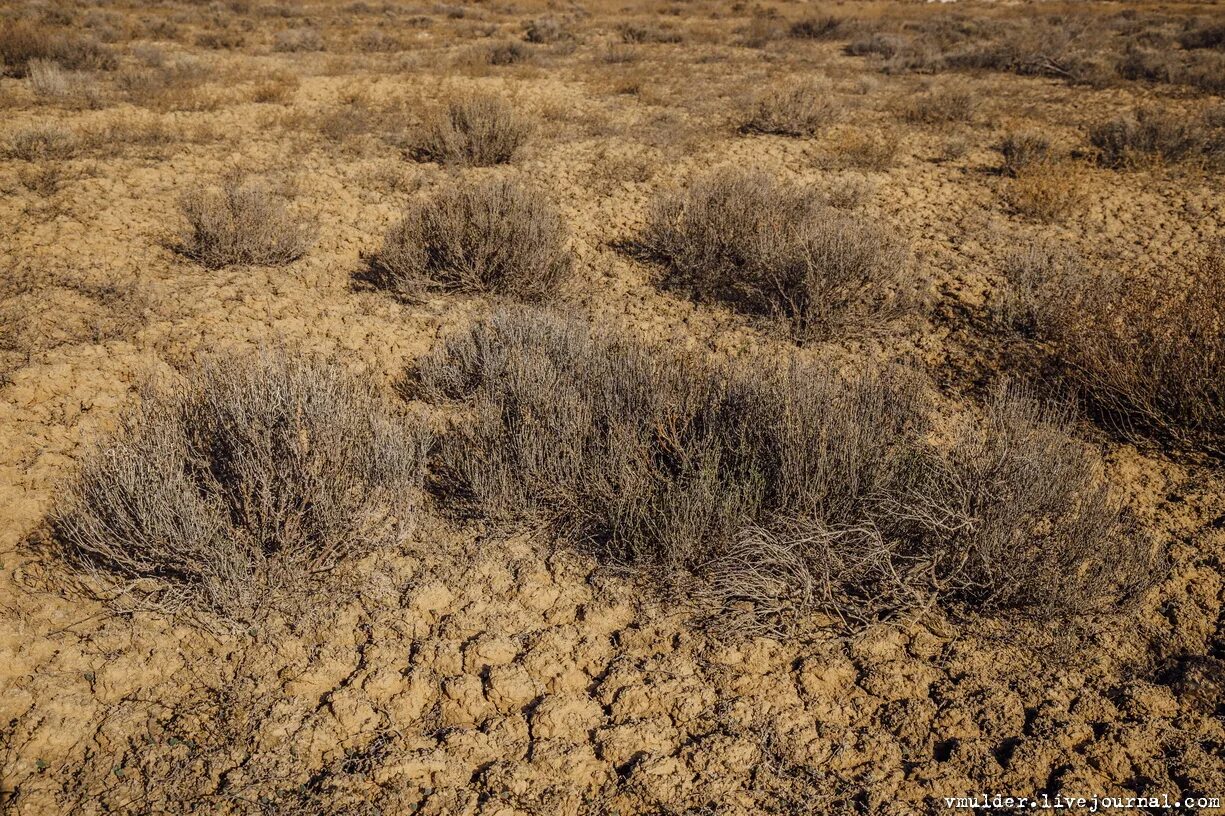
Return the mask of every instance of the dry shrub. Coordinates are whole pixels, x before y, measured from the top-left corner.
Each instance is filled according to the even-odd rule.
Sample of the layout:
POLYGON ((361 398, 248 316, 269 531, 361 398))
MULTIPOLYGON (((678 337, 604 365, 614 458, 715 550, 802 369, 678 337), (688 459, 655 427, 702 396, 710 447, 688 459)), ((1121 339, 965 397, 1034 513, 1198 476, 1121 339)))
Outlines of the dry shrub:
POLYGON ((1083 209, 1087 201, 1086 171, 1080 164, 1070 161, 1033 163, 1015 172, 1012 177, 1004 181, 1001 192, 1004 201, 1011 210, 1025 217, 1047 223, 1058 222, 1083 209))
POLYGON ((5 157, 31 162, 38 161, 62 161, 72 158, 79 150, 79 141, 73 132, 59 125, 47 123, 28 127, 13 134, 8 141, 4 153, 5 157))
POLYGON ((187 223, 187 229, 174 247, 176 251, 210 269, 217 269, 233 264, 282 265, 301 257, 313 243, 315 227, 289 214, 282 199, 261 183, 230 175, 222 180, 219 186, 196 189, 183 197, 181 204, 187 223))
POLYGON ((621 37, 623 42, 633 44, 662 43, 678 43, 683 41, 682 33, 673 28, 654 24, 647 24, 627 22, 618 25, 617 30, 621 37))
POLYGON ((827 166, 833 168, 855 168, 876 171, 889 170, 897 159, 898 141, 878 131, 867 131, 855 129, 847 129, 835 132, 826 140, 824 146, 829 155, 821 161, 827 166))
POLYGON ((1225 163, 1225 127, 1215 125, 1206 117, 1195 119, 1175 111, 1155 108, 1138 108, 1130 116, 1107 121, 1090 129, 1089 140, 1097 150, 1099 161, 1107 167, 1122 168, 1156 164, 1199 163, 1217 165, 1225 163))
POLYGON ((519 41, 508 40, 490 45, 486 53, 486 60, 490 65, 499 66, 513 65, 528 62, 533 58, 532 50, 519 41))
POLYGON ((941 462, 932 464, 917 513, 942 532, 932 568, 941 592, 977 610, 1022 610, 1041 618, 1103 611, 1135 596, 1152 583, 1157 559, 1150 545, 1135 534, 1103 476, 1101 460, 1071 436, 1073 419, 1065 407, 1036 400, 1024 392, 999 388, 989 404, 983 421, 961 423, 941 462))
POLYGON ((996 147, 1002 157, 1000 172, 1005 175, 1013 177, 1033 165, 1046 164, 1053 159, 1050 140, 1039 133, 1021 132, 1007 134, 996 147))
POLYGON ((529 42, 539 44, 554 43, 572 39, 573 35, 563 22, 555 16, 546 16, 533 19, 524 26, 524 39, 529 42))
POLYGON ((430 400, 458 400, 466 407, 437 448, 435 490, 450 507, 504 522, 543 521, 558 536, 593 551, 601 559, 658 574, 691 573, 706 581, 703 593, 729 608, 745 601, 766 614, 820 608, 860 621, 931 600, 982 611, 1055 616, 1109 608, 1143 587, 1152 558, 1126 535, 1117 509, 1088 450, 1069 438, 1063 416, 1010 393, 997 398, 985 421, 970 423, 945 447, 927 442, 932 402, 913 378, 898 371, 862 371, 847 377, 813 363, 755 359, 730 364, 689 357, 548 313, 503 310, 464 333, 449 337, 411 372, 413 393, 430 400))
POLYGON ((97 86, 82 72, 66 71, 57 64, 46 60, 31 60, 27 66, 27 75, 31 88, 37 96, 92 106, 99 106, 100 96, 97 86))
POLYGON ((240 31, 228 28, 212 28, 197 35, 194 42, 198 46, 214 50, 235 50, 241 48, 245 42, 245 35, 240 31))
POLYGON ((1197 21, 1197 24, 1182 33, 1179 38, 1180 44, 1186 49, 1199 49, 1212 48, 1225 50, 1225 22, 1203 22, 1197 21))
POLYGON ((217 98, 205 89, 211 74, 203 61, 188 56, 169 62, 159 61, 143 66, 131 66, 119 72, 116 84, 134 105, 160 111, 187 110, 197 111, 208 110, 216 106, 217 98))
POLYGON ((277 32, 274 37, 272 51, 280 53, 309 52, 323 51, 325 47, 322 36, 316 29, 306 27, 287 29, 277 32))
POLYGON ((442 108, 436 108, 426 116, 414 153, 419 160, 480 166, 488 166, 511 161, 527 139, 531 126, 501 97, 485 95, 470 95, 452 99, 442 108))
POLYGON ((916 96, 905 105, 902 112, 903 118, 909 122, 929 125, 973 121, 978 100, 968 88, 947 87, 933 90, 916 96))
POLYGON ((1038 242, 1028 242, 1006 254, 1002 269, 1004 284, 997 293, 993 309, 993 318, 1001 327, 1032 338, 1048 318, 1047 310, 1051 307, 1051 292, 1063 281, 1080 281, 1087 274, 1079 255, 1053 244, 1038 242))
POLYGON ((295 74, 284 73, 272 75, 256 83, 252 89, 251 98, 253 102, 265 104, 285 104, 291 101, 301 84, 300 80, 295 74))
POLYGON ((554 298, 570 275, 573 264, 566 227, 556 209, 539 193, 504 179, 450 185, 428 199, 414 202, 401 220, 386 236, 382 248, 369 259, 368 279, 376 285, 387 288, 408 299, 421 299, 435 292, 494 293, 534 302, 554 298))
POLYGON ((812 137, 841 118, 841 108, 833 98, 830 88, 810 80, 800 80, 777 85, 758 97, 754 103, 752 113, 742 127, 744 132, 772 134, 799 137, 812 137))
POLYGON ((821 40, 838 38, 843 32, 844 22, 842 18, 828 14, 818 14, 798 20, 792 23, 789 29, 790 36, 799 39, 821 40))
POLYGON ((1037 335, 1050 344, 1051 351, 1065 379, 1082 394, 1090 409, 1106 425, 1126 438, 1148 438, 1185 448, 1202 450, 1217 456, 1225 454, 1225 260, 1225 249, 1218 247, 1206 253, 1197 265, 1159 280, 1145 281, 1091 273, 1078 266, 1066 267, 1072 273, 1051 278, 1042 290, 1044 305, 1037 313, 1037 335))
POLYGON ((891 233, 868 221, 825 206, 819 191, 780 181, 760 171, 720 169, 696 181, 687 190, 659 199, 651 210, 641 245, 654 257, 668 266, 668 281, 689 290, 698 299, 723 301, 746 313, 781 317, 789 321, 797 339, 816 340, 877 328, 913 305, 907 274, 906 249, 891 233))
POLYGON ((67 29, 42 26, 24 22, 7 22, 0 25, 0 74, 25 77, 31 62, 38 60, 53 62, 68 70, 110 70, 117 66, 117 59, 111 50, 91 38, 77 34, 67 29))
POLYGON ((353 41, 354 50, 364 53, 390 53, 404 50, 404 41, 397 35, 379 28, 365 30, 359 33, 353 41))
POLYGON ((146 399, 140 409, 124 417, 120 429, 84 458, 79 475, 52 517, 56 538, 73 562, 120 584, 138 581, 159 607, 189 606, 248 619, 273 596, 302 596, 318 586, 321 576, 377 547, 399 543, 412 524, 423 471, 425 435, 399 415, 372 389, 347 377, 336 366, 276 354, 205 362, 171 393, 146 399))

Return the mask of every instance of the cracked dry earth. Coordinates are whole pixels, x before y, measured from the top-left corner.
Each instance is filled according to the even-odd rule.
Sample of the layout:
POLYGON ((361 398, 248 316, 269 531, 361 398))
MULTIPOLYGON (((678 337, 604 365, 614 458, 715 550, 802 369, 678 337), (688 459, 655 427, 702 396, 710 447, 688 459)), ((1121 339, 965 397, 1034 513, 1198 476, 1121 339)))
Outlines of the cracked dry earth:
MULTIPOLYGON (((243 53, 185 48, 209 65, 212 105, 199 110, 146 111, 124 101, 97 110, 38 102, 21 79, 2 79, 5 135, 50 120, 83 139, 58 188, 45 196, 18 183, 29 162, 0 161, 6 372, 0 396, 0 809, 17 814, 182 813, 575 814, 944 813, 938 797, 969 793, 1100 795, 1224 795, 1225 482, 1219 469, 1098 438, 1111 477, 1168 557, 1168 571, 1133 609, 1052 626, 930 611, 853 633, 816 616, 786 634, 705 622, 681 589, 659 592, 537 537, 429 519, 404 547, 351 565, 336 593, 241 629, 96 600, 37 540, 47 513, 82 452, 127 409, 146 380, 210 351, 249 353, 269 343, 325 353, 392 390, 403 369, 445 333, 471 324, 491 303, 457 296, 410 306, 352 286, 360 252, 372 250, 410 196, 446 184, 451 173, 512 174, 545 190, 570 224, 580 273, 570 306, 648 336, 729 354, 786 342, 734 315, 652 287, 650 269, 615 248, 641 226, 650 197, 712 164, 752 164, 822 185, 836 178, 811 140, 738 136, 730 122, 737 101, 782 66, 825 75, 848 112, 839 127, 882 133, 899 145, 896 167, 865 173, 876 186, 863 209, 905 236, 933 286, 930 316, 892 336, 823 349, 841 359, 906 359, 932 373, 953 403, 962 400, 996 365, 998 351, 965 315, 981 315, 1008 246, 1035 235, 1065 241, 1096 261, 1150 269, 1177 262, 1224 233, 1220 176, 1154 170, 1124 174, 1090 167, 1088 206, 1058 226, 1024 222, 1000 208, 990 147, 1006 129, 1037 123, 1072 144, 1093 112, 1125 110, 1138 90, 1071 88, 1051 81, 995 75, 966 78, 986 106, 978 120, 946 130, 899 124, 891 106, 916 90, 918 79, 878 75, 828 42, 761 51, 709 42, 641 46, 635 69, 651 91, 631 97, 608 88, 618 65, 595 62, 592 49, 612 41, 615 15, 590 19, 586 45, 526 67, 463 69, 476 22, 425 10, 436 20, 397 61, 355 53, 271 54, 256 27, 243 53), (539 124, 523 157, 506 169, 453 170, 407 162, 393 140, 371 131, 324 139, 309 124, 359 93, 367 105, 402 111, 458 86, 503 93, 539 124), (321 231, 313 249, 289 267, 203 270, 166 249, 182 192, 236 167, 282 180, 321 231), (301 80, 287 101, 261 104, 246 96, 250 79, 286 70, 301 80), (87 139, 118 121, 132 133, 152 123, 174 135, 162 144, 87 139)), ((479 24, 514 31, 522 16, 481 5, 479 24)), ((376 15, 356 10, 325 29, 338 39, 376 15)))

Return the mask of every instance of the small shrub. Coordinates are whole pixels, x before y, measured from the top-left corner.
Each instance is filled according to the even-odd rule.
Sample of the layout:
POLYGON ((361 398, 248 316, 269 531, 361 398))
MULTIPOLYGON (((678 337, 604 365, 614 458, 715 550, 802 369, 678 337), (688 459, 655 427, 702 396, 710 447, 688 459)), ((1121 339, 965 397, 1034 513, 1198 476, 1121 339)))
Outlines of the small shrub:
POLYGON ((914 97, 903 110, 903 118, 908 122, 924 124, 944 124, 958 122, 968 122, 973 120, 978 101, 969 90, 958 88, 942 88, 914 97))
POLYGON ((536 193, 504 179, 450 186, 427 200, 415 203, 387 236, 381 249, 370 260, 370 281, 414 300, 439 291, 501 294, 528 301, 553 299, 569 276, 573 265, 565 225, 553 206, 536 193))
POLYGON ((10 137, 4 156, 29 162, 40 161, 61 161, 74 157, 79 147, 79 142, 73 132, 61 126, 53 124, 33 125, 17 132, 10 137))
POLYGON ((800 81, 774 87, 762 95, 755 101, 752 114, 742 127, 745 132, 750 132, 800 137, 811 137, 838 120, 841 110, 832 97, 829 89, 811 81, 800 81))
POLYGON ((7 75, 21 77, 25 76, 32 61, 41 60, 55 63, 67 70, 109 70, 116 67, 117 59, 111 50, 91 38, 76 34, 66 29, 45 27, 23 22, 7 22, 0 25, 0 71, 7 75))
POLYGON ((489 46, 486 59, 490 65, 499 66, 513 65, 528 62, 533 58, 533 52, 521 42, 515 41, 505 41, 489 46))
POLYGON ((426 117, 415 152, 419 160, 482 166, 487 166, 509 162, 525 142, 530 130, 528 123, 515 113, 510 104, 497 96, 472 95, 453 99, 443 109, 435 109, 426 117))
POLYGON ((1193 119, 1181 114, 1155 108, 1139 108, 1129 117, 1114 119, 1093 127, 1089 133, 1089 140, 1097 150, 1100 163, 1108 167, 1123 168, 1158 163, 1201 162, 1211 164, 1225 163, 1225 129, 1213 127, 1210 121, 1193 119))
POLYGON ((674 29, 656 25, 632 23, 623 23, 617 27, 623 42, 633 44, 658 43, 680 43, 683 39, 682 33, 674 29))
POLYGON ((1186 49, 1202 49, 1211 48, 1225 50, 1225 22, 1209 22, 1197 25, 1182 33, 1179 38, 1179 43, 1186 49))
POLYGON ((1201 261, 1192 268, 1157 281, 1125 280, 1117 276, 1079 275, 1053 279, 1043 292, 1049 306, 1040 313, 1038 335, 1050 343, 1059 369, 1102 422, 1126 438, 1149 438, 1179 447, 1206 451, 1217 456, 1225 455, 1225 333, 1220 322, 1225 311, 1225 250, 1219 247, 1205 253, 1201 261))
POLYGON ((197 46, 214 50, 235 50, 241 48, 245 42, 245 35, 240 31, 224 28, 216 28, 202 32, 194 39, 197 46))
POLYGON ((202 61, 190 57, 177 59, 172 62, 158 61, 144 67, 132 66, 119 72, 117 79, 117 85, 135 105, 159 111, 184 110, 208 110, 216 105, 216 98, 207 92, 206 87, 210 76, 209 69, 202 61))
POLYGON ((211 270, 234 264, 283 265, 301 257, 313 243, 314 228, 289 214, 281 200, 260 183, 230 176, 216 188, 199 188, 184 196, 181 205, 189 227, 174 248, 179 252, 211 270))
POLYGON ((913 304, 905 279, 906 251, 893 235, 867 221, 822 205, 819 191, 779 182, 759 171, 718 170, 694 183, 684 192, 658 200, 649 215, 642 247, 669 267, 669 280, 691 291, 698 299, 722 301, 750 314, 779 316, 789 321, 797 339, 822 340, 843 333, 866 330, 893 318, 913 304))
POLYGON ((1068 162, 1032 164, 1016 172, 1012 178, 1005 180, 1001 193, 1006 205, 1017 214, 1039 221, 1049 223, 1063 220, 1083 208, 1086 202, 1085 171, 1078 163, 1068 162))
POLYGON ((190 606, 248 619, 274 595, 298 595, 317 586, 321 575, 377 547, 400 542, 411 526, 423 471, 425 435, 392 411, 385 399, 332 366, 268 353, 257 359, 214 360, 196 369, 172 395, 147 399, 139 410, 125 417, 119 430, 84 459, 79 474, 52 518, 56 537, 71 561, 119 583, 156 581, 157 602, 163 607, 190 606))
POLYGON ((778 616, 820 608, 859 622, 933 599, 956 608, 1054 617, 1111 608, 1144 588, 1155 561, 1150 553, 1127 535, 1117 504, 1100 477, 1100 463, 1068 435, 1066 415, 1009 392, 997 397, 983 422, 967 422, 948 445, 936 447, 928 441, 931 397, 914 379, 894 370, 842 376, 818 365, 792 360, 721 362, 676 353, 546 312, 501 311, 467 331, 447 338, 411 372, 413 394, 434 401, 459 401, 465 408, 437 447, 435 490, 446 507, 503 522, 538 522, 604 560, 655 575, 692 572, 705 583, 696 596, 713 600, 725 610, 747 600, 759 614, 778 616))
POLYGON ((830 206, 840 209, 856 209, 864 205, 875 194, 877 186, 874 180, 862 174, 853 172, 835 177, 824 183, 822 192, 826 203, 830 206))
POLYGON ((1060 281, 1073 282, 1083 279, 1087 273, 1079 256, 1053 245, 1032 241, 1009 252, 1005 257, 1002 272, 1004 284, 997 295, 993 311, 996 322, 1006 329, 1032 338, 1047 319, 1052 289, 1060 281))
POLYGON ((365 30, 358 34, 354 41, 354 49, 363 53, 392 53, 404 50, 404 42, 397 35, 389 33, 381 29, 374 28, 365 30))
POLYGON ((559 42, 571 39, 573 36, 560 19, 549 16, 533 19, 525 25, 524 39, 530 43, 545 44, 559 42))
POLYGON ((319 32, 312 28, 293 28, 276 32, 273 43, 273 51, 280 53, 305 52, 312 52, 321 51, 325 48, 323 39, 319 32))
POLYGON ((63 70, 57 63, 44 60, 31 60, 27 66, 27 74, 31 88, 36 95, 64 101, 74 101, 95 106, 99 101, 98 89, 82 73, 63 70))
POLYGON ((1037 164, 1046 164, 1052 157, 1050 141, 1039 133, 1010 133, 1000 142, 996 149, 1001 153, 1002 159, 1000 170, 1004 175, 1015 177, 1023 170, 1037 164))
POLYGON ((821 40, 836 38, 841 35, 843 27, 843 20, 833 15, 818 15, 796 21, 789 27, 789 35, 798 39, 821 40))

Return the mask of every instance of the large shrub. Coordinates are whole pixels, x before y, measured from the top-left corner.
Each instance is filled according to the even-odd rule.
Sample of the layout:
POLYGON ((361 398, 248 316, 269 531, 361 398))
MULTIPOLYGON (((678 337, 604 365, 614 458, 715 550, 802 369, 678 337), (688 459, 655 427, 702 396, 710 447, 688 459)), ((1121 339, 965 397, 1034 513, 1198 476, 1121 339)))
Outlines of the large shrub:
POLYGON ((255 359, 219 359, 200 366, 170 395, 148 399, 86 457, 53 518, 56 537, 74 562, 113 581, 141 585, 164 608, 185 604, 235 617, 249 617, 269 599, 301 592, 339 565, 378 546, 399 542, 412 524, 422 478, 426 435, 397 413, 375 391, 347 377, 335 366, 269 353, 255 359))

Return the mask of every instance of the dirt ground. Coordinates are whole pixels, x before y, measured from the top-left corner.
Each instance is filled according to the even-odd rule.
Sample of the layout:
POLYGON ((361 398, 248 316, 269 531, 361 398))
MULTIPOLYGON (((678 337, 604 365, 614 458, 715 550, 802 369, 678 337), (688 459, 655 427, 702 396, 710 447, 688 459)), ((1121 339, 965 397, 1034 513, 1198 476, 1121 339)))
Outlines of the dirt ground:
MULTIPOLYGON (((1076 158, 1077 204, 1052 222, 1028 218, 1009 208, 994 146, 1005 133, 1031 128, 1069 152, 1085 151, 1087 126, 1155 100, 1196 115, 1221 101, 1178 86, 1121 81, 1100 86, 998 72, 883 73, 871 59, 846 53, 846 38, 807 40, 771 33, 769 20, 800 18, 807 7, 781 3, 774 18, 742 4, 591 6, 352 4, 265 5, 8 3, 0 12, 95 36, 118 55, 118 68, 81 71, 64 93, 37 92, 30 78, 0 78, 0 144, 52 128, 41 154, 9 149, 0 164, 0 673, 0 810, 17 814, 176 813, 583 814, 944 813, 941 797, 967 793, 1225 797, 1225 473, 1210 461, 1117 441, 1085 422, 1082 435, 1105 455, 1111 479, 1169 561, 1152 590, 1125 612, 1049 624, 925 611, 849 633, 835 620, 811 619, 795 632, 757 632, 703 622, 686 599, 644 590, 634 579, 535 537, 433 519, 400 552, 378 553, 355 566, 342 591, 238 632, 197 618, 97 598, 39 542, 46 518, 82 452, 132 406, 143 384, 208 352, 252 353, 271 344, 324 352, 391 390, 411 361, 491 308, 491 299, 448 295, 411 305, 354 283, 354 274, 411 197, 445 185, 456 175, 512 175, 546 192, 570 227, 579 277, 565 299, 577 311, 655 339, 733 355, 791 341, 744 317, 657 287, 652 267, 621 248, 641 228, 651 198, 716 165, 754 166, 832 189, 856 184, 866 191, 860 211, 903 235, 931 289, 929 309, 891 332, 816 349, 844 360, 897 360, 929 371, 950 403, 971 405, 1000 372, 1007 345, 985 326, 1005 253, 1036 237, 1076 249, 1092 262, 1146 273, 1184 265, 1225 234, 1225 191, 1219 171, 1183 166, 1114 170, 1076 158), (319 230, 307 255, 287 266, 204 269, 172 251, 182 194, 234 170, 270 179, 319 230), (404 146, 425 107, 472 88, 504 96, 536 125, 521 156, 508 165, 470 170, 412 161, 404 146), (741 134, 742 115, 759 89, 793 74, 818 78, 842 113, 818 138, 741 134), (914 122, 899 112, 922 93, 951 87, 969 94, 974 111, 952 123, 914 122), (853 166, 846 145, 867 139, 895 148, 889 167, 853 166), (547 13, 574 35, 550 44, 523 43, 524 24, 547 13), (683 31, 681 42, 626 42, 625 21, 683 31), (525 52, 508 65, 489 64, 488 49, 514 41, 525 52), (319 47, 291 51, 286 31, 313 30, 319 47)), ((889 5, 830 7, 845 16, 889 14, 889 5)), ((1169 14, 1222 14, 1207 6, 1170 9, 1169 14)))

